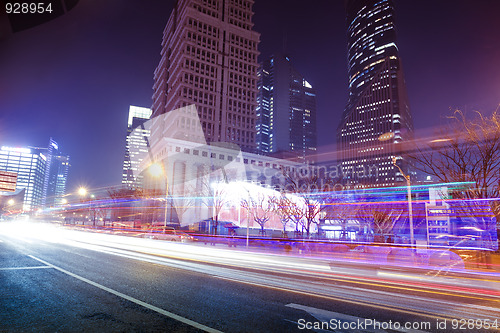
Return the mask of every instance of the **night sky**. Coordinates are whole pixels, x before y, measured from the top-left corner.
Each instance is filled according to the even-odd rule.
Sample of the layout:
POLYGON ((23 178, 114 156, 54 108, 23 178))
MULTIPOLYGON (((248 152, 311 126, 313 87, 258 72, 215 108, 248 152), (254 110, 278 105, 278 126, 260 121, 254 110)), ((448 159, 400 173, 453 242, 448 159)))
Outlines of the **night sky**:
MULTIPOLYGON (((129 105, 151 107, 153 72, 158 63, 163 30, 174 2, 166 0, 80 0, 79 4, 66 15, 35 28, 16 33, 0 42, 0 145, 25 146, 47 146, 50 136, 58 142, 62 151, 72 157, 67 192, 82 184, 91 187, 118 185, 121 181, 122 167, 129 105)), ((416 1, 396 1, 396 24, 398 32, 398 44, 403 63, 410 104, 416 129, 421 130, 439 126, 452 108, 492 112, 500 102, 500 0, 420 0, 416 1)), ((347 100, 347 72, 344 9, 342 0, 278 1, 257 0, 254 6, 255 30, 261 33, 260 53, 264 56, 283 51, 289 54, 294 67, 317 89, 318 107, 318 144, 325 148, 335 143, 335 132, 347 100)))

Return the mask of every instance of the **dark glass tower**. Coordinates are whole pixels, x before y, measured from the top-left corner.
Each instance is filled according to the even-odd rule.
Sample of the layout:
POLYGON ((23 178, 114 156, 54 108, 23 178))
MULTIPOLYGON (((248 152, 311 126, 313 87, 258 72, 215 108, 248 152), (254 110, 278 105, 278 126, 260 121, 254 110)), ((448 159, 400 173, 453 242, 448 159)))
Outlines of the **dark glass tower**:
POLYGON ((70 163, 69 165, 70 160, 69 156, 60 153, 58 144, 50 137, 48 148, 44 149, 42 148, 38 149, 44 153, 46 160, 46 168, 44 181, 43 198, 43 206, 50 207, 61 204, 63 198, 66 193, 66 185, 70 163))
POLYGON ((404 180, 392 161, 395 157, 404 170, 408 170, 404 154, 399 147, 401 142, 410 138, 413 128, 408 102, 400 57, 397 45, 394 21, 394 5, 392 0, 347 0, 346 4, 347 24, 349 88, 349 99, 341 120, 337 133, 344 180, 347 184, 373 186, 390 186, 404 180))
POLYGON ((264 61, 259 68, 258 74, 257 115, 257 148, 261 154, 291 152, 302 158, 316 152, 316 92, 308 82, 291 64, 289 57, 281 55, 272 56, 264 61))

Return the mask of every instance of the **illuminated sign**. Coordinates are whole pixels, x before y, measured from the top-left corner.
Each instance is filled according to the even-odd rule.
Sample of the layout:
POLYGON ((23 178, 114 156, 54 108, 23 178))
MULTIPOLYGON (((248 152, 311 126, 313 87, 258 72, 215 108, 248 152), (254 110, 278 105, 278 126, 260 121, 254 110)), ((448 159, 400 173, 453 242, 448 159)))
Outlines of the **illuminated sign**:
POLYGON ((448 216, 452 214, 453 212, 453 210, 451 209, 428 209, 428 214, 431 216, 448 216))
POLYGON ((20 153, 25 153, 30 154, 31 152, 31 150, 27 148, 16 148, 12 147, 2 146, 1 150, 20 153))
POLYGON ((17 173, 14 172, 0 171, 0 191, 14 192, 16 188, 17 178, 17 173))

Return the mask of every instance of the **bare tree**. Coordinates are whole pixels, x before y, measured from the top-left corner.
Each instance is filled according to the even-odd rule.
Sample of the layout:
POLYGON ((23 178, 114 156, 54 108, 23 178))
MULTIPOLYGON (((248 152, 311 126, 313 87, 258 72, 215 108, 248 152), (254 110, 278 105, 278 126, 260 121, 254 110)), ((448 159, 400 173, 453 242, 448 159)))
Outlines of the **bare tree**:
POLYGON ((314 167, 306 165, 305 167, 292 171, 282 168, 282 173, 285 179, 284 193, 292 194, 300 198, 303 204, 298 203, 293 205, 295 212, 302 209, 302 218, 296 222, 301 224, 306 232, 308 239, 309 237, 312 224, 319 224, 318 218, 319 214, 323 208, 321 201, 323 197, 322 195, 318 195, 326 189, 330 188, 330 182, 323 177, 320 177, 317 171, 314 167))
POLYGON ((295 231, 297 235, 300 231, 298 230, 299 226, 304 226, 305 207, 301 197, 297 197, 289 198, 286 193, 283 207, 285 215, 295 224, 295 231))
POLYGON ((189 184, 184 184, 183 191, 177 195, 171 195, 170 198, 166 198, 166 200, 170 200, 171 202, 170 204, 172 208, 175 208, 175 213, 176 213, 179 224, 182 225, 183 220, 186 219, 185 214, 189 209, 192 209, 196 202, 194 187, 189 184))
POLYGON ((213 222, 214 234, 217 234, 220 213, 225 206, 230 200, 226 189, 224 185, 227 184, 227 178, 223 168, 222 171, 222 181, 216 181, 210 182, 208 178, 203 178, 201 182, 201 187, 199 195, 202 199, 203 204, 213 211, 211 213, 211 219, 213 222))
POLYGON ((487 229, 486 221, 477 214, 482 208, 478 206, 483 204, 475 199, 488 199, 490 208, 496 218, 497 224, 500 224, 500 202, 499 198, 500 192, 500 116, 497 109, 489 118, 476 111, 474 119, 467 119, 463 112, 457 110, 449 117, 450 122, 447 127, 438 132, 439 138, 425 144, 417 145, 414 153, 410 154, 416 168, 435 177, 441 182, 470 182, 475 185, 455 190, 451 194, 454 199, 461 199, 459 207, 454 207, 482 226, 483 230, 487 229))
POLYGON ((271 198, 272 209, 275 214, 279 216, 281 223, 283 227, 283 237, 287 236, 286 235, 286 226, 291 222, 293 222, 289 207, 290 204, 288 199, 285 194, 282 193, 279 195, 271 198))
POLYGON ((242 200, 241 203, 242 207, 246 209, 249 213, 253 220, 258 223, 261 228, 260 234, 264 236, 265 232, 264 227, 271 217, 273 212, 275 211, 272 203, 274 199, 273 198, 262 193, 258 193, 258 194, 250 196, 247 198, 242 200))

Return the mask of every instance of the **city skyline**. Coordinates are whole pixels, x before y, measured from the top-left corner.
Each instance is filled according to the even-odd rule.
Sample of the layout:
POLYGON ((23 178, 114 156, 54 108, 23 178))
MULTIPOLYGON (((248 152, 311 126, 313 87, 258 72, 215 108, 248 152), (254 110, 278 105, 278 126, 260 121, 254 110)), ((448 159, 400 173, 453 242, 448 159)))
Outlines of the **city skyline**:
MULTIPOLYGON (((0 42, 0 141, 6 145, 42 145, 51 135, 72 158, 72 169, 69 177, 68 192, 82 183, 93 187, 120 184, 128 105, 151 107, 153 72, 159 58, 161 34, 170 13, 171 4, 157 3, 142 4, 145 13, 136 15, 138 3, 109 1, 105 5, 94 2, 80 3, 68 14, 42 26, 16 34, 0 42)), ((494 110, 500 97, 494 93, 500 91, 499 70, 494 61, 500 57, 500 47, 494 32, 500 30, 493 14, 500 3, 492 1, 445 1, 438 4, 424 1, 414 4, 396 2, 396 23, 401 56, 403 60, 410 106, 414 116, 415 128, 420 129, 437 126, 442 120, 439 116, 449 114, 449 107, 478 108, 487 113, 494 110), (427 26, 419 26, 423 20, 427 26)), ((320 1, 316 7, 288 1, 289 7, 283 8, 283 3, 258 1, 254 5, 255 30, 261 34, 260 52, 262 57, 284 49, 293 57, 296 69, 311 81, 318 95, 318 147, 333 144, 335 140, 332 129, 336 129, 347 100, 347 63, 345 53, 345 19, 343 3, 320 1), (302 21, 300 28, 293 25, 299 17, 302 21)))
POLYGON ((51 137, 47 147, 36 147, 32 146, 22 147, 15 147, 1 146, 0 153, 0 170, 15 174, 16 182, 14 191, 3 192, 1 196, 16 196, 20 193, 23 192, 16 201, 17 206, 28 212, 36 209, 53 207, 61 204, 65 197, 68 174, 70 167, 70 156, 65 154, 60 151, 57 143, 51 137))

